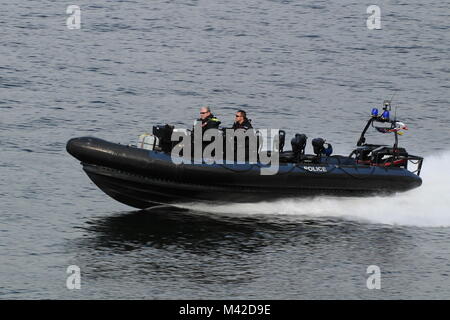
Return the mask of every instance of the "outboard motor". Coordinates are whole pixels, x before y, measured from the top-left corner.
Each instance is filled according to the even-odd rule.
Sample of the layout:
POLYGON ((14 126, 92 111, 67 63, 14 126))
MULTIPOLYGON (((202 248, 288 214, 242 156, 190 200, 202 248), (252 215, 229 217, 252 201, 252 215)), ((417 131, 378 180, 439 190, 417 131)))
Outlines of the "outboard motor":
POLYGON ((316 156, 319 156, 323 154, 324 150, 324 146, 325 140, 321 138, 316 138, 312 140, 312 144, 314 152, 315 155, 316 153, 316 156))
POLYGON ((295 134, 294 138, 291 139, 291 144, 293 153, 296 160, 300 160, 303 156, 305 152, 305 149, 307 140, 307 136, 303 134, 295 134))
POLYGON ((160 146, 163 152, 168 153, 172 152, 172 148, 173 142, 172 144, 171 138, 174 127, 170 125, 166 124, 165 126, 161 125, 153 126, 153 135, 155 135, 159 140, 160 146))
POLYGON ((331 144, 327 143, 325 143, 325 140, 321 138, 316 138, 312 140, 312 144, 313 146, 314 152, 318 157, 322 155, 330 156, 332 154, 333 150, 331 144), (326 144, 326 148, 325 146, 326 144))

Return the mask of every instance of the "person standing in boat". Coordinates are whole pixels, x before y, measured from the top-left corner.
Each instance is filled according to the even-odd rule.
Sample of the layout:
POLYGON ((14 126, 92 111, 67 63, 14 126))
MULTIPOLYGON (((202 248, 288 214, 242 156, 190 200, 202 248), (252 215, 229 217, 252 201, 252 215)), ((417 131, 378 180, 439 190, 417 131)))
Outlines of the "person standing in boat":
POLYGON ((235 121, 232 127, 232 129, 236 130, 238 129, 242 129, 246 130, 251 129, 253 128, 251 122, 251 120, 247 118, 246 113, 244 110, 238 110, 236 113, 235 117, 235 121))

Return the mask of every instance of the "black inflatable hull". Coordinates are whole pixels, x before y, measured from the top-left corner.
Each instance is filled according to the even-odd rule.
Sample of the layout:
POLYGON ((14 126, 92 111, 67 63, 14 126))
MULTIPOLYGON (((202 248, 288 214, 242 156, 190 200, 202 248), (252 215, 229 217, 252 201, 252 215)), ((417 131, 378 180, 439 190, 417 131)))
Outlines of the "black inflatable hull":
POLYGON ((93 182, 108 195, 120 202, 138 208, 147 208, 155 205, 199 201, 244 202, 257 202, 282 198, 321 195, 366 195, 376 193, 390 193, 412 189, 421 185, 421 178, 405 169, 363 166, 337 161, 324 164, 280 164, 278 173, 274 175, 261 175, 260 165, 240 164, 224 165, 216 164, 174 164, 168 154, 122 145, 91 137, 83 137, 70 140, 67 144, 67 151, 81 162, 84 170, 93 182))

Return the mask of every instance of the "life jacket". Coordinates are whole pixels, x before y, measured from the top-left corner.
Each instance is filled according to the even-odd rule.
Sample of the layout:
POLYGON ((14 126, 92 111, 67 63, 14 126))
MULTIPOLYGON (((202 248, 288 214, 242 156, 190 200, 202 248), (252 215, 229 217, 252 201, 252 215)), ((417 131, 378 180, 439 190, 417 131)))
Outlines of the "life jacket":
POLYGON ((198 119, 198 121, 201 121, 202 131, 204 131, 208 129, 215 128, 217 129, 221 123, 218 118, 211 114, 211 115, 204 119, 198 119))
POLYGON ((241 124, 237 122, 234 123, 232 128, 235 130, 240 129, 248 130, 249 129, 253 128, 251 124, 251 120, 246 118, 243 122, 242 124, 241 124))

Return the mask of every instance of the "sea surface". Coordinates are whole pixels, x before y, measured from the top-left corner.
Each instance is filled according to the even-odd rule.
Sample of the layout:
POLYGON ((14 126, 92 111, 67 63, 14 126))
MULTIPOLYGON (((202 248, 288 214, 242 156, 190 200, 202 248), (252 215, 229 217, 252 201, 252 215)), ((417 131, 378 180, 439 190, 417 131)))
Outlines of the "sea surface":
MULTIPOLYGON (((67 28, 67 3, 59 1, 2 0, 0 18, 0 299, 450 299, 450 10, 449 1, 375 1, 381 10, 381 29, 368 29, 366 8, 371 4, 354 1, 196 0, 72 1, 81 8, 80 30, 67 28), (209 204, 190 203, 139 211, 119 203, 102 193, 85 175, 78 162, 64 150, 69 138, 88 135, 126 144, 136 142, 139 134, 150 131, 154 124, 172 123, 178 127, 192 126, 201 105, 209 105, 225 127, 232 125, 235 109, 245 109, 257 128, 285 128, 289 139, 295 133, 305 133, 310 139, 321 136, 333 145, 336 155, 350 153, 372 109, 391 97, 397 116, 410 128, 399 141, 410 153, 424 156, 423 185, 418 189, 388 197, 346 198, 321 197, 252 204, 209 204), (67 289, 68 266, 77 265, 81 272, 81 289, 67 289), (380 289, 368 289, 369 265, 380 269, 380 289)), ((372 142, 392 142, 392 137, 371 131, 367 138, 372 142)))

